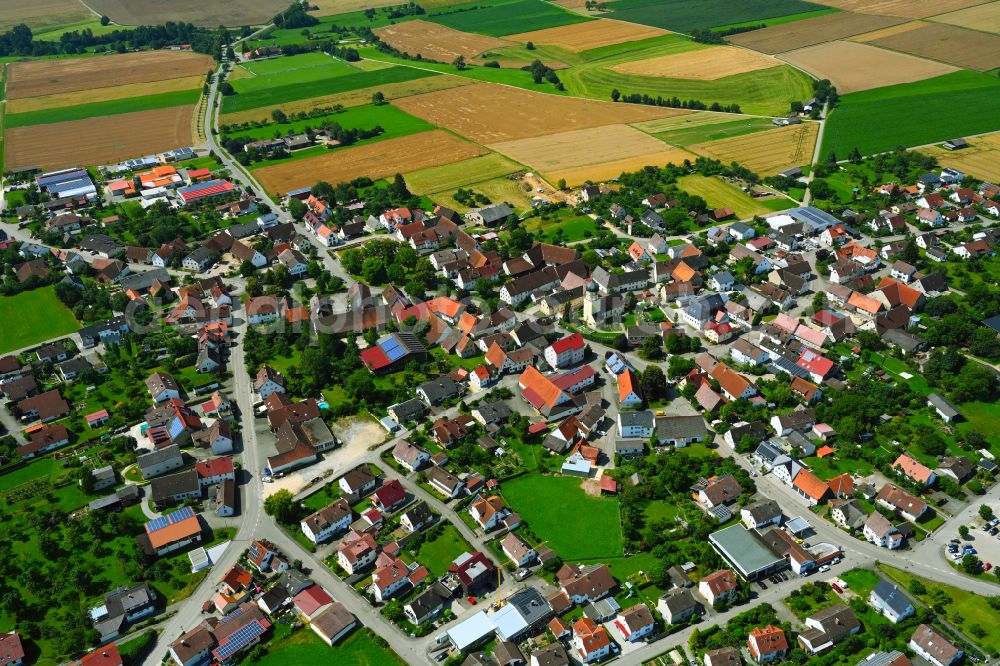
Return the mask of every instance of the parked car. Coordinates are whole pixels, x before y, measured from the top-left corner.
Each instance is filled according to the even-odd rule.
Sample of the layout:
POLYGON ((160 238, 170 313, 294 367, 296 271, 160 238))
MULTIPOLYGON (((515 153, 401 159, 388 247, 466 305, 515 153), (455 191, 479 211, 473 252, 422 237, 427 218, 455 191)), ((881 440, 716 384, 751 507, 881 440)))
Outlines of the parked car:
POLYGON ((830 570, 830 566, 828 565, 822 565, 819 569, 820 572, 826 572, 830 570))

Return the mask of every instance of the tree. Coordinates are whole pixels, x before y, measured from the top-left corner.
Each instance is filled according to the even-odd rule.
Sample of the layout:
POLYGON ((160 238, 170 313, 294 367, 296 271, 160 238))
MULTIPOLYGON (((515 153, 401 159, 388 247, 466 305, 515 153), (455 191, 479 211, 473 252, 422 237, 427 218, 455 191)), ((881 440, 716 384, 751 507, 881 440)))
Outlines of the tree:
POLYGON ((227 81, 223 82, 219 85, 219 92, 224 96, 230 96, 235 94, 235 91, 231 84, 227 81))
POLYGON ((835 198, 836 194, 832 187, 823 179, 815 179, 809 184, 808 188, 814 198, 825 200, 831 200, 835 198))
POLYGON ((412 196, 411 192, 409 190, 404 178, 401 173, 396 173, 394 177, 393 182, 390 188, 393 194, 401 198, 408 198, 412 196))
POLYGON ((535 46, 532 41, 528 41, 525 46, 527 50, 535 50, 535 46))
POLYGON ((958 529, 958 533, 963 540, 967 539, 969 534, 969 528, 965 525, 960 525, 958 529))
POLYGON ((271 113, 272 119, 277 123, 284 123, 288 122, 287 116, 283 110, 279 109, 274 109, 271 113))
POLYGON ((386 99, 384 95, 381 91, 376 91, 372 96, 372 102, 375 106, 382 105, 386 103, 386 99))
POLYGON ((289 203, 289 212, 295 220, 301 220, 309 209, 304 202, 297 198, 291 196, 289 203))
POLYGON ((290 524, 295 522, 298 511, 292 493, 286 489, 281 489, 276 492, 265 499, 264 506, 265 511, 268 515, 273 517, 281 523, 290 524))
POLYGON ((453 60, 452 64, 457 70, 462 71, 466 69, 467 65, 465 59, 463 55, 459 55, 453 60))
POLYGON ((917 263, 920 258, 919 251, 915 241, 911 239, 907 243, 903 250, 901 257, 902 260, 912 265, 917 263))
POLYGON ((927 590, 923 583, 918 579, 914 578, 909 586, 909 590, 912 594, 917 595, 921 595, 926 594, 927 590))
POLYGON ((962 568, 965 573, 971 575, 978 574, 982 568, 982 564, 978 557, 971 554, 969 554, 962 558, 962 568))
POLYGON ((619 90, 614 88, 611 92, 611 98, 614 102, 618 102, 621 98, 621 94, 619 90))
POLYGON ((640 356, 645 359, 650 360, 660 360, 663 356, 663 343, 662 338, 658 335, 654 335, 646 338, 643 342, 640 351, 640 356))
POLYGON ((671 357, 669 361, 667 374, 673 380, 686 375, 694 369, 695 365, 694 361, 677 355, 671 357))
POLYGON ((108 26, 110 23, 110 19, 107 15, 102 15, 100 18, 100 22, 101 26, 108 26))
POLYGON ((643 372, 640 381, 643 393, 647 402, 655 401, 664 398, 666 395, 667 384, 665 375, 660 367, 656 365, 649 365, 643 372))
POLYGON ((994 516, 993 509, 988 505, 980 505, 978 512, 980 516, 983 520, 992 520, 994 516))
POLYGON ((405 615, 402 603, 398 598, 394 598, 387 603, 382 612, 387 619, 393 622, 398 622, 404 619, 405 615))

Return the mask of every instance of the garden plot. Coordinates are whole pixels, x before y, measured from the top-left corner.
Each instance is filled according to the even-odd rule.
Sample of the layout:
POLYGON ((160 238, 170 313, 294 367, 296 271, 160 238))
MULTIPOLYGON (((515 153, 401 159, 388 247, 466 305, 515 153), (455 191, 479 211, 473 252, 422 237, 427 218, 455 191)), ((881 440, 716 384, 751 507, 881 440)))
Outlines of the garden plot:
POLYGON ((613 66, 612 71, 630 75, 713 81, 728 76, 775 67, 782 64, 779 60, 754 51, 728 46, 718 46, 624 63, 613 66))
POLYGON ((885 86, 922 80, 956 71, 955 67, 941 63, 860 43, 841 41, 835 41, 781 54, 780 59, 809 72, 819 79, 829 79, 841 94, 885 86))
POLYGON ((905 22, 904 18, 843 12, 839 12, 790 23, 777 25, 733 36, 729 38, 732 43, 766 53, 773 54, 797 49, 821 43, 877 30, 905 22))

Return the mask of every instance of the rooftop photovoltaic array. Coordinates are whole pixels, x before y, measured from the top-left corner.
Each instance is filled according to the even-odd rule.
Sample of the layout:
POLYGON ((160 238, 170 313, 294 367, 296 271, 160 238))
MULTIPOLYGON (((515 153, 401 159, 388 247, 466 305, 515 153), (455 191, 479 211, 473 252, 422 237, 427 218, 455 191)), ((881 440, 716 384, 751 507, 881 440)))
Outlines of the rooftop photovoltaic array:
POLYGON ((394 362, 406 354, 406 351, 396 339, 388 339, 382 346, 383 351, 390 360, 392 362, 394 362))
POLYGON ((147 523, 147 531, 150 533, 163 529, 171 525, 191 517, 194 515, 193 510, 189 507, 184 507, 175 512, 155 519, 147 523))
POLYGON ((233 633, 225 643, 214 651, 215 656, 221 660, 227 659, 265 632, 259 621, 255 621, 233 633))

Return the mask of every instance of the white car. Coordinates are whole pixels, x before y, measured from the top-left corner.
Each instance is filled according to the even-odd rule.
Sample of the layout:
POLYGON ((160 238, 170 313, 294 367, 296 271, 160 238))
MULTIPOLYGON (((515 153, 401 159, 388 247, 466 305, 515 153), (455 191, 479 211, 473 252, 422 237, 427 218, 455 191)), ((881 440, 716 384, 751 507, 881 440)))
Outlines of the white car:
POLYGON ((830 570, 830 566, 828 565, 824 565, 819 568, 819 572, 826 572, 830 570))

